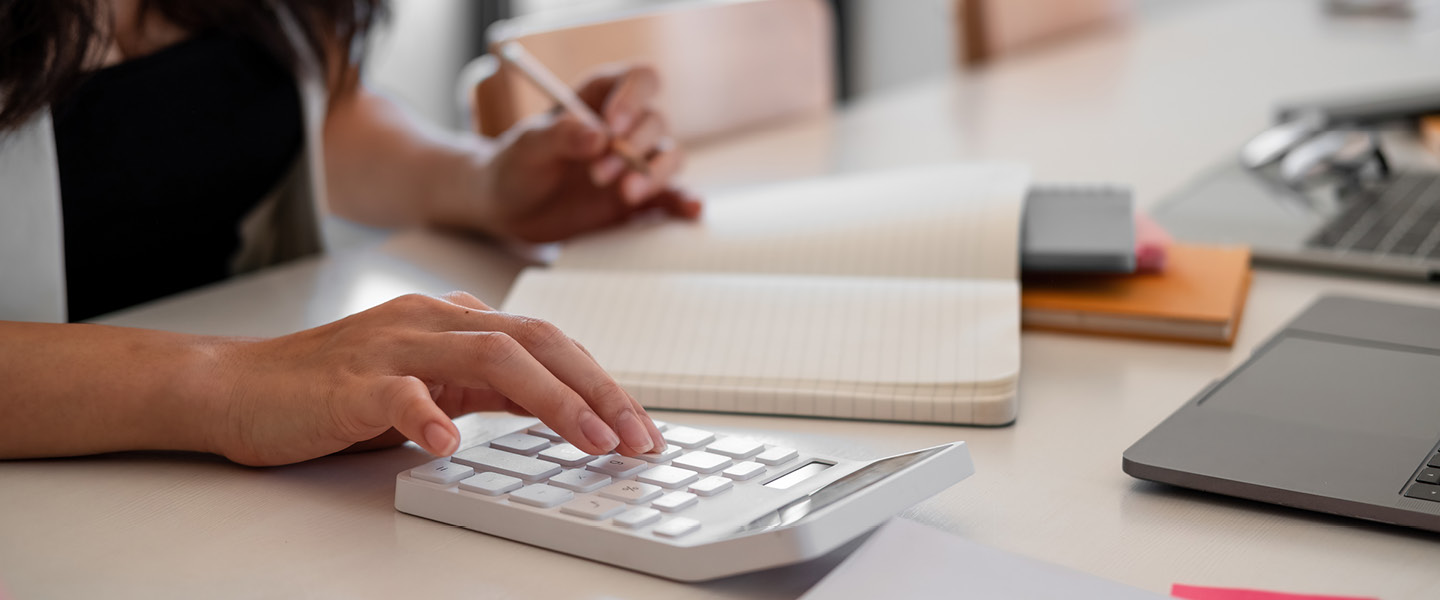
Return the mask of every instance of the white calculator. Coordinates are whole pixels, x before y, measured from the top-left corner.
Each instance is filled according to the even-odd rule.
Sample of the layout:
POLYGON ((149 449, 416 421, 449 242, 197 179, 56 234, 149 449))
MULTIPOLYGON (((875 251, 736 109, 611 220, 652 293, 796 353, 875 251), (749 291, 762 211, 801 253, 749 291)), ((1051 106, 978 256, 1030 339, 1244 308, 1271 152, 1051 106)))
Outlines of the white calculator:
POLYGON ((883 522, 896 513, 943 490, 974 473, 967 445, 957 442, 870 461, 855 461, 815 455, 809 452, 657 421, 668 446, 665 452, 634 458, 619 455, 593 456, 584 453, 539 422, 397 475, 396 507, 399 511, 505 538, 676 580, 700 581, 805 561, 822 555, 883 522))

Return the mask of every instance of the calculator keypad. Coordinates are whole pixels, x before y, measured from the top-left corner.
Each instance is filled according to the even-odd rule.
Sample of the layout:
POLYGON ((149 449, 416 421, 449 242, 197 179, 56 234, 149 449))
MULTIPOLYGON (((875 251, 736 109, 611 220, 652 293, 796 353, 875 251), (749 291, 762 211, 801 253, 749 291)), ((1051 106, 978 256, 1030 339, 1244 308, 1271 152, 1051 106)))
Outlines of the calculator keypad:
POLYGON ((611 483, 612 478, 602 473, 581 469, 569 469, 551 478, 549 484, 564 488, 576 492, 586 493, 595 491, 611 483))
POLYGON ((701 451, 681 455, 672 461, 673 465, 704 474, 710 474, 728 467, 732 464, 732 460, 722 455, 701 451))
POLYGON ((544 438, 523 433, 515 433, 490 441, 490 447, 524 455, 530 456, 549 446, 550 442, 544 438))
POLYGON ((751 479, 767 471, 762 464, 750 461, 745 461, 734 465, 724 470, 722 474, 726 477, 739 481, 743 481, 751 479))
POLYGON ((658 486, 632 481, 622 481, 611 485, 601 490, 599 495, 633 504, 645 503, 658 497, 665 491, 658 486))
POLYGON ((479 493, 489 496, 498 496, 519 489, 524 485, 523 481, 517 478, 497 473, 486 472, 469 478, 461 482, 460 489, 479 493))
POLYGON ((698 474, 694 471, 672 466, 660 465, 651 468, 639 474, 637 480, 670 489, 683 488, 692 482, 698 480, 698 474))
POLYGON ((684 518, 673 518, 655 527, 654 534, 665 537, 676 538, 692 533, 700 527, 700 523, 692 519, 684 518))
POLYGON ((478 471, 496 472, 518 478, 531 483, 541 481, 560 473, 562 469, 557 464, 484 446, 477 446, 458 452, 450 458, 451 462, 469 466, 478 471))
POLYGON ((411 476, 434 483, 447 484, 455 482, 471 476, 476 472, 469 466, 447 462, 436 461, 410 470, 411 476))
POLYGON ((578 498, 567 503, 561 507, 561 511, 567 514, 595 520, 604 520, 619 513, 628 506, 618 501, 602 498, 587 497, 585 498, 578 498))
POLYGON ((651 534, 675 539, 699 530, 700 521, 675 515, 733 488, 737 483, 755 479, 799 457, 796 450, 738 437, 719 436, 709 431, 657 422, 669 445, 665 451, 636 458, 617 455, 592 456, 565 442, 552 429, 539 424, 457 453, 449 461, 441 460, 411 470, 411 476, 445 486, 459 482, 459 490, 500 498, 597 522, 613 519, 614 526, 639 530, 653 525, 651 534))
POLYGON ((688 492, 672 492, 662 496, 654 501, 651 506, 656 509, 667 512, 676 512, 694 505, 698 500, 698 496, 688 492))
POLYGON ((617 455, 611 455, 598 458, 588 464, 589 469, 604 473, 618 479, 629 478, 652 467, 650 463, 634 458, 617 455))
POLYGON ((716 438, 712 433, 688 427, 678 426, 672 426, 663 431, 662 435, 668 444, 680 446, 689 449, 695 449, 707 444, 716 438))
POLYGON ((733 485, 730 479, 718 476, 711 476, 700 480, 690 485, 690 491, 701 496, 714 496, 730 489, 733 485))
POLYGON ((537 457, 541 459, 559 464, 565 467, 581 467, 598 458, 582 451, 568 443, 563 443, 548 448, 540 452, 537 457))
POLYGON ((514 501, 542 508, 550 508, 569 501, 574 497, 574 493, 562 488, 540 483, 525 486, 511 493, 508 497, 514 501))

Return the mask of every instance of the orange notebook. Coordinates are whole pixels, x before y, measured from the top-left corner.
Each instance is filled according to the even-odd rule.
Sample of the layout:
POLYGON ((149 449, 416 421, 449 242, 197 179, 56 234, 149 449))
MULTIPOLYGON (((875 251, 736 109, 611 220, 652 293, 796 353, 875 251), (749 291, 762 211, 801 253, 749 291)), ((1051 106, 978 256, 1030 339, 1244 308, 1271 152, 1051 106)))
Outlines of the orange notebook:
POLYGON ((1025 275, 1022 279, 1022 327, 1030 328, 1231 345, 1241 319, 1251 277, 1248 248, 1173 244, 1168 249, 1166 268, 1162 273, 1106 276, 1086 275, 1025 275))

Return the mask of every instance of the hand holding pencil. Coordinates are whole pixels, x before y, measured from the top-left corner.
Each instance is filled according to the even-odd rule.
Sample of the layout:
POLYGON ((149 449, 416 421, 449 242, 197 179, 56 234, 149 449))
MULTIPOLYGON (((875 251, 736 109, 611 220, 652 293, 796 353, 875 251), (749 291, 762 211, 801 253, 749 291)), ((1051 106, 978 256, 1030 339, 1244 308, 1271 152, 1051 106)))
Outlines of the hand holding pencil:
POLYGON ((681 150, 671 141, 665 122, 654 105, 661 84, 655 70, 642 66, 613 69, 592 76, 573 91, 513 41, 502 46, 499 53, 504 61, 556 102, 560 110, 522 122, 501 137, 501 149, 491 166, 495 197, 509 199, 496 209, 505 235, 533 242, 555 241, 626 220, 638 212, 659 209, 679 218, 697 218, 702 206, 694 196, 674 186, 672 180, 682 164, 681 150))

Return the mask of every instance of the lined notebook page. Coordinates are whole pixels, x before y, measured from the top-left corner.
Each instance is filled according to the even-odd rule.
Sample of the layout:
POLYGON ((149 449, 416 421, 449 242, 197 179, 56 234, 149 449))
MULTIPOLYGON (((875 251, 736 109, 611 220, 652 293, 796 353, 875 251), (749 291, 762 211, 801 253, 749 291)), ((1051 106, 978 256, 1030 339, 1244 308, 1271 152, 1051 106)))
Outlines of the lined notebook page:
POLYGON ((661 398, 640 398, 649 405, 704 410, 822 414, 868 418, 907 418, 894 413, 929 415, 933 407, 892 406, 899 403, 941 402, 951 411, 956 400, 996 394, 1013 396, 1013 381, 1018 372, 1018 285, 1013 281, 621 272, 526 270, 504 304, 504 310, 547 319, 587 347, 602 365, 629 389, 665 390, 661 398), (787 391, 836 400, 832 405, 776 406, 787 391), (872 401, 883 401, 889 414, 876 414, 872 401))
POLYGON ((554 267, 564 269, 600 269, 690 272, 840 275, 883 277, 933 277, 1012 280, 1017 276, 1019 218, 1029 175, 1023 167, 1004 163, 918 167, 781 184, 709 199, 701 222, 648 222, 599 233, 568 243, 554 267))

